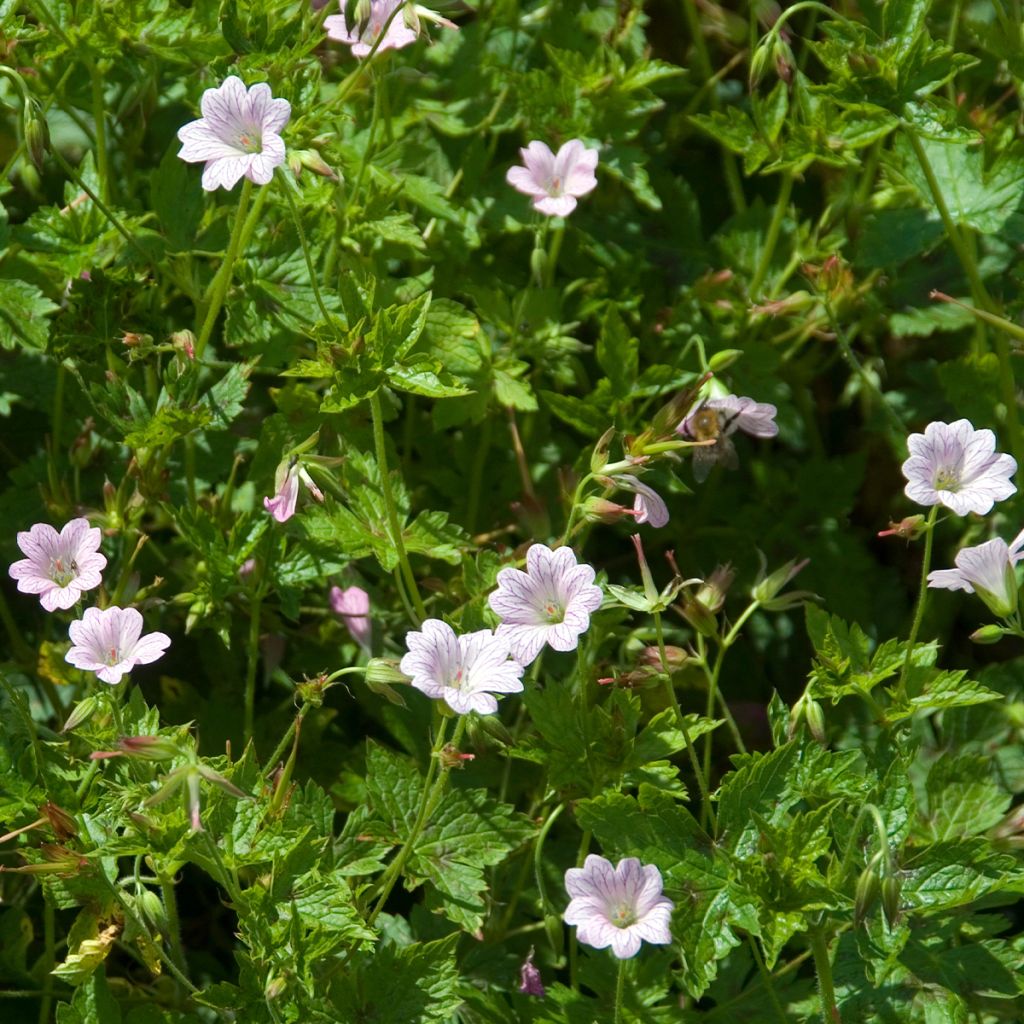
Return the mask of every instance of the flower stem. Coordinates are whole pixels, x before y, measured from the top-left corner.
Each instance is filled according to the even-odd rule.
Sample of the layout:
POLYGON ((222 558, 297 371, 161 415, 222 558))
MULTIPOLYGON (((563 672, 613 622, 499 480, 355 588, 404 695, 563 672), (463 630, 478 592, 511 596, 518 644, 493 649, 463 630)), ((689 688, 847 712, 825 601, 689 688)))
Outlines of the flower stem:
POLYGON ((44 973, 42 983, 43 987, 39 1011, 39 1024, 49 1024, 53 992, 53 970, 55 962, 55 910, 49 899, 44 899, 43 915, 44 919, 44 973))
POLYGON ((781 230, 783 221, 788 208, 794 177, 792 170, 782 174, 779 193, 765 239, 764 245, 748 293, 752 301, 756 301, 769 270, 781 230))
POLYGON ((614 1009, 614 1024, 620 1024, 623 999, 626 970, 628 960, 624 959, 620 959, 618 965, 616 989, 614 1009))
POLYGON ((659 654, 662 671, 666 679, 666 693, 675 713, 678 724, 683 736, 685 745, 700 792, 702 801, 702 819, 709 819, 713 829, 717 829, 714 812, 711 803, 707 780, 702 770, 687 728, 675 691, 671 669, 668 662, 660 613, 654 611, 653 616, 655 623, 659 654))
POLYGON ((257 668, 259 660, 259 650, 258 650, 263 592, 262 585, 258 585, 250 600, 250 615, 247 648, 247 661, 244 698, 244 741, 246 745, 252 740, 254 727, 255 689, 257 668))
POLYGON ((820 928, 810 931, 810 939, 817 977, 821 1005, 822 1017, 824 1024, 841 1024, 841 1018, 836 1003, 828 945, 823 932, 820 928))
POLYGON ((282 188, 292 213, 315 299, 326 324, 337 334, 332 317, 325 305, 319 286, 316 272, 314 266, 299 212, 290 187, 287 182, 283 180, 282 188))
POLYGON ((195 358, 197 362, 201 361, 218 315, 221 309, 230 281, 234 265, 239 251, 245 217, 252 191, 252 181, 244 179, 230 239, 223 262, 211 286, 211 293, 206 312, 195 347, 195 358))
POLYGON ((781 1024, 788 1024, 787 1017, 775 988, 771 974, 768 970, 754 936, 748 933, 747 937, 752 955, 775 1012, 781 1024))
POLYGON ((901 702, 907 700, 906 684, 915 644, 923 618, 928 592, 928 575, 930 568, 935 524, 939 505, 933 505, 925 525, 925 545, 922 563, 918 599, 908 641, 904 662, 898 684, 898 694, 901 702))
POLYGON ((370 397, 370 401, 376 456, 381 479, 381 489, 387 513, 389 527, 401 570, 416 612, 421 621, 427 617, 425 608, 406 552, 388 468, 380 395, 377 391, 370 397))
MULTIPOLYGON (((447 782, 449 769, 441 766, 435 780, 434 775, 439 766, 439 755, 443 748, 448 718, 443 718, 438 728, 431 754, 417 815, 411 830, 398 855, 388 868, 381 881, 382 890, 367 922, 371 927, 384 906, 407 863, 423 829, 440 800, 447 782)), ((466 727, 466 717, 460 716, 451 743, 457 746, 466 727)))
POLYGON ((168 924, 170 950, 171 956, 183 974, 187 977, 187 963, 181 940, 180 920, 173 878, 165 876, 161 871, 160 878, 160 888, 168 924))
MULTIPOLYGON (((974 256, 952 217, 925 149, 914 128, 904 122, 904 131, 924 175, 947 236, 970 284, 975 305, 990 313, 997 315, 1000 311, 986 289, 974 256)), ((999 364, 1000 388, 1005 409, 1006 426, 1009 434, 1011 452, 1020 465, 1024 457, 1018 415, 1015 380, 1010 357, 1009 344, 1003 332, 997 331, 994 337, 994 344, 999 364)))
POLYGON ((96 164, 97 174, 99 178, 101 191, 104 201, 110 202, 111 191, 106 134, 105 106, 103 88, 104 84, 102 75, 94 60, 88 60, 88 67, 90 76, 95 138, 96 164))

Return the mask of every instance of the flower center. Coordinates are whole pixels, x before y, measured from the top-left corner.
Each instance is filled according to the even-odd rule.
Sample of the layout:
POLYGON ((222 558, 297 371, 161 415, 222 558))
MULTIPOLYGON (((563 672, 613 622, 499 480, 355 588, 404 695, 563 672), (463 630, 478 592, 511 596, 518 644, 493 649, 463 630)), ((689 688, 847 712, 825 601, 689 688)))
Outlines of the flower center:
POLYGON ((631 903, 623 902, 609 908, 608 916, 610 923, 618 927, 623 928, 629 927, 636 922, 637 918, 635 908, 631 903))
POLYGON ((450 679, 448 684, 450 688, 461 691, 465 681, 465 671, 463 666, 459 666, 452 677, 450 679))
POLYGON ((78 568, 74 559, 66 560, 60 556, 51 561, 49 576, 52 581, 62 588, 66 587, 78 576, 78 568))
POLYGON ((936 490, 942 490, 955 493, 960 489, 961 483, 960 474, 955 468, 947 467, 941 467, 937 472, 935 476, 934 485, 936 490))
POLYGON ((238 138, 238 144, 241 149, 248 153, 257 153, 261 152, 262 146, 262 140, 259 131, 255 130, 249 131, 242 131, 238 138))
POLYGON ((561 179, 557 176, 553 176, 548 191, 549 196, 557 198, 563 194, 563 187, 561 179))
POLYGON ((118 647, 111 647, 108 651, 106 657, 106 666, 113 667, 119 664, 121 660, 121 658, 118 647))
POLYGON ((565 610, 561 603, 554 599, 548 598, 543 605, 543 611, 549 624, 559 624, 564 620, 565 610))

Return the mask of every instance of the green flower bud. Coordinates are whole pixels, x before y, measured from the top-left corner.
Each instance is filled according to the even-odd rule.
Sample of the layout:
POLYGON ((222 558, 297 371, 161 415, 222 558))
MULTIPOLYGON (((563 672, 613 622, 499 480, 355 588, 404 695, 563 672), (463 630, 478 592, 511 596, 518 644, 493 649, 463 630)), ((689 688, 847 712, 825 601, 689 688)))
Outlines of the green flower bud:
POLYGON ((27 98, 23 107, 23 130, 26 149, 30 159, 37 170, 42 174, 45 155, 49 147, 49 132, 47 122, 40 106, 37 101, 31 98, 27 98))
POLYGON ((976 644, 985 645, 990 645, 998 642, 1003 636, 1007 635, 1007 631, 1002 627, 996 624, 989 624, 978 629, 970 635, 970 640, 976 644))

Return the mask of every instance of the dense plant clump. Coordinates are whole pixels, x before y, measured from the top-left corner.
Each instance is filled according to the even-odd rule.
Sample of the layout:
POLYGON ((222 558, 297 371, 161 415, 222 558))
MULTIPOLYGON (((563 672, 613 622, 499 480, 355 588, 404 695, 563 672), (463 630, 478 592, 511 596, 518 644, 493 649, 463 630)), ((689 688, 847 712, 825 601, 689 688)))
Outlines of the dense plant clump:
POLYGON ((1024 557, 1019 371, 1024 233, 1024 38, 1019 3, 888 3, 445 0, 437 10, 402 0, 77 0, 0 3, 0 524, 0 1020, 63 1024, 565 1024, 648 1023, 1000 1024, 1024 1019, 1024 660, 1018 564, 1024 557))

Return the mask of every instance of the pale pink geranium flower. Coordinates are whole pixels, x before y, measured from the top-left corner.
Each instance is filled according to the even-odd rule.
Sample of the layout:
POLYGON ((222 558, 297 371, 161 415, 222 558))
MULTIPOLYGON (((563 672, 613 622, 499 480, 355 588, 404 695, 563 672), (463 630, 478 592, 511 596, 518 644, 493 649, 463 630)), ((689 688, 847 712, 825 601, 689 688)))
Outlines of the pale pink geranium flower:
POLYGON ((530 665, 546 643, 559 652, 577 649, 579 635, 589 628, 590 614, 600 607, 603 595, 600 587, 594 585, 595 571, 589 564, 578 564, 573 550, 566 546, 553 550, 542 544, 534 544, 527 551, 527 572, 512 567, 501 569, 497 575, 498 588, 489 595, 489 604, 502 620, 496 632, 509 641, 513 657, 523 665, 530 665))
POLYGON ((285 145, 279 134, 290 118, 291 108, 287 100, 274 98, 267 83, 259 83, 249 88, 236 76, 229 76, 220 87, 205 90, 201 100, 202 117, 183 126, 178 132, 178 138, 183 144, 177 156, 189 163, 205 162, 201 186, 209 192, 221 187, 230 190, 244 175, 256 184, 264 185, 271 181, 275 168, 285 162, 285 145))
POLYGON ((299 493, 299 485, 300 481, 304 484, 313 499, 319 502, 324 502, 324 496, 304 467, 296 461, 292 462, 286 460, 279 465, 276 474, 276 492, 274 497, 264 497, 264 507, 279 524, 285 522, 295 514, 299 493))
POLYGON ((761 403, 747 396, 727 395, 705 400, 695 407, 675 428, 678 434, 697 441, 714 442, 693 449, 694 476, 700 482, 707 477, 712 466, 717 462, 730 469, 736 468, 738 464, 735 448, 729 436, 737 430, 758 438, 770 438, 779 434, 776 422, 777 408, 769 403, 761 403))
POLYGON ((83 618, 72 623, 69 632, 73 644, 64 659, 77 668, 95 672, 100 680, 113 685, 138 664, 148 664, 157 660, 162 656, 171 642, 168 636, 158 631, 142 636, 143 616, 134 608, 123 609, 113 606, 102 610, 94 607, 86 609, 83 618))
POLYGON ((633 507, 636 523, 647 523, 656 528, 664 527, 669 522, 670 516, 666 503, 654 489, 632 474, 621 474, 614 478, 616 482, 635 494, 633 507))
POLYGON ((353 639, 365 650, 369 651, 372 637, 372 624, 369 617, 370 603, 368 592, 357 586, 352 586, 343 590, 334 585, 330 590, 329 598, 332 609, 343 621, 353 639))
POLYGON ((399 663, 401 671, 412 678, 412 685, 433 699, 442 699, 455 711, 461 714, 473 711, 483 714, 493 713, 498 709, 494 693, 512 693, 524 690, 521 680, 523 665, 509 659, 508 640, 486 629, 458 636, 447 623, 437 619, 428 619, 423 622, 421 631, 409 631, 406 636, 407 652, 399 663))
POLYGON ((660 871, 653 865, 642 865, 637 858, 625 858, 615 867, 603 857, 592 854, 586 858, 583 868, 571 868, 565 872, 565 885, 571 900, 563 916, 567 924, 577 926, 577 940, 598 949, 610 947, 618 959, 631 958, 639 952, 643 940, 653 944, 667 944, 672 941, 670 922, 674 903, 662 894, 663 883, 660 871))
POLYGON ((971 513, 987 514, 996 502, 1010 497, 1017 489, 1010 479, 1016 471, 1018 465, 1012 456, 995 452, 995 435, 988 429, 976 430, 966 418, 949 424, 938 422, 929 423, 922 434, 911 434, 907 441, 910 457, 902 464, 902 471, 908 482, 905 488, 906 496, 919 505, 932 506, 940 503, 959 515, 971 513))
POLYGON ((83 593, 100 585, 101 573, 108 561, 98 550, 101 542, 101 529, 90 526, 86 518, 76 518, 65 525, 59 533, 49 524, 36 523, 27 531, 17 533, 17 545, 27 557, 12 564, 9 569, 10 576, 16 580, 19 592, 39 595, 42 606, 49 612, 72 607, 83 593))
POLYGON ((419 19, 427 20, 451 29, 458 29, 457 25, 425 7, 400 0, 370 0, 361 31, 358 23, 349 28, 345 16, 346 0, 340 0, 342 13, 326 17, 324 24, 329 38, 350 46, 353 56, 362 58, 369 54, 380 37, 377 52, 389 49, 401 49, 417 40, 419 32, 419 19))
POLYGON ((1008 544, 1000 537, 976 546, 961 549, 955 557, 955 568, 931 571, 928 576, 928 586, 976 593, 996 616, 1003 618, 1012 615, 1018 608, 1018 588, 1014 566, 1024 557, 1024 529, 1008 544))
POLYGON ((562 145, 555 155, 544 142, 533 141, 519 151, 525 166, 515 166, 509 169, 506 175, 507 182, 520 192, 532 197, 534 208, 549 216, 568 216, 576 207, 578 198, 593 190, 597 183, 594 172, 598 162, 598 150, 586 148, 581 140, 573 139, 562 145))

